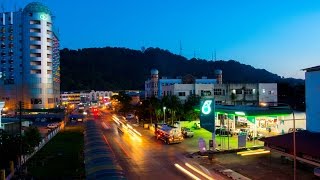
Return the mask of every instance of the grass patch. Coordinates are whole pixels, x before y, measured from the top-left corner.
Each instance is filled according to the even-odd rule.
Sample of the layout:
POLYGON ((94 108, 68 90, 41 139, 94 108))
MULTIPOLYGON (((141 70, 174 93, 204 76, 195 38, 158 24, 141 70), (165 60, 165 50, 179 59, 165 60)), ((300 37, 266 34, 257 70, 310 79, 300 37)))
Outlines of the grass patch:
POLYGON ((64 130, 60 132, 47 144, 31 159, 27 162, 28 171, 37 179, 72 179, 81 177, 83 178, 85 174, 84 164, 83 149, 84 144, 83 133, 83 126, 67 126, 64 130))

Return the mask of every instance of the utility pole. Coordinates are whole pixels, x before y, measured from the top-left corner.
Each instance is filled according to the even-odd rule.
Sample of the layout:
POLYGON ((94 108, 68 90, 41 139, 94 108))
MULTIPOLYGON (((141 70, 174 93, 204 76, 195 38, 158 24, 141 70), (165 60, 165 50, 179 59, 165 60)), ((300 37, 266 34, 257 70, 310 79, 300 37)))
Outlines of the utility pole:
POLYGON ((19 101, 19 153, 20 151, 19 156, 20 156, 19 159, 19 175, 21 175, 22 171, 22 110, 24 106, 24 103, 21 101, 19 101))

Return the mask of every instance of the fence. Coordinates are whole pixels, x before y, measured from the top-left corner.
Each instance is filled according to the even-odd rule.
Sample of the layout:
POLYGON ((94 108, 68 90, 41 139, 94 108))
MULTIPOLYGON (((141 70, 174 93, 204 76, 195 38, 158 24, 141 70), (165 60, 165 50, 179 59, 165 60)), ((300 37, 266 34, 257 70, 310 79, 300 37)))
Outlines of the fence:
POLYGON ((62 122, 61 125, 56 128, 52 131, 44 138, 42 140, 37 147, 34 148, 34 152, 31 152, 33 153, 27 155, 23 155, 19 158, 21 158, 21 165, 18 163, 13 172, 9 172, 11 173, 6 177, 6 180, 10 180, 13 176, 15 172, 15 171, 19 169, 22 164, 23 165, 31 158, 49 142, 60 130, 64 129, 64 122, 62 122))

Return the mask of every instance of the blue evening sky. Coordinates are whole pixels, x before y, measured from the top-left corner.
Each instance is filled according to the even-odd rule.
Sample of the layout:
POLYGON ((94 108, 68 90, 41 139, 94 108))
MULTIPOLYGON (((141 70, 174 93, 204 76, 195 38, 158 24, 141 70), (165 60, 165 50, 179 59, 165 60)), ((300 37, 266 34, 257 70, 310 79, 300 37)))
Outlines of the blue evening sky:
MULTIPOLYGON (((251 65, 257 68, 263 68, 273 73, 286 77, 304 78, 303 68, 320 65, 320 0, 258 0, 172 0, 51 0, 42 0, 52 11, 56 17, 56 24, 60 30, 61 44, 63 48, 75 49, 89 47, 102 47, 109 46, 139 49, 143 46, 148 47, 161 47, 179 55, 179 42, 182 41, 182 54, 191 59, 195 53, 197 58, 211 59, 214 49, 216 49, 217 59, 226 60, 233 59, 245 64, 251 65)), ((5 9, 13 9, 15 1, 17 7, 23 7, 31 0, 1 0, 5 5, 5 9)))

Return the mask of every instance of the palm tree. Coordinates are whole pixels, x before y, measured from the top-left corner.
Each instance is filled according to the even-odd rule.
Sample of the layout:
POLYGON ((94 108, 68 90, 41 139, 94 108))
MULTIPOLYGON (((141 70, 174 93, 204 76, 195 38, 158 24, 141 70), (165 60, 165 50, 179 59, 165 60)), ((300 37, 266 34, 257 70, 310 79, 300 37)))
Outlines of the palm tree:
POLYGON ((190 95, 184 105, 184 116, 186 120, 191 121, 198 118, 200 114, 199 115, 199 111, 194 110, 197 108, 199 108, 200 102, 201 97, 197 95, 190 95))
POLYGON ((174 120, 176 120, 176 114, 178 110, 182 109, 182 105, 180 100, 179 97, 178 97, 174 95, 170 96, 167 96, 163 97, 162 101, 163 105, 167 107, 168 108, 168 112, 170 112, 171 118, 171 122, 173 125, 174 120))
POLYGON ((231 100, 234 104, 235 105, 236 105, 236 101, 237 97, 236 94, 232 92, 230 96, 231 100))

